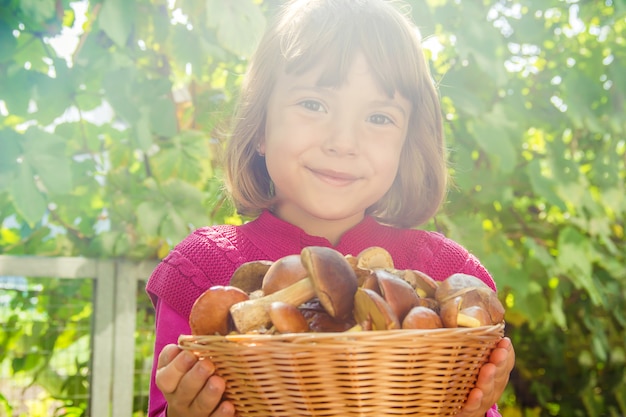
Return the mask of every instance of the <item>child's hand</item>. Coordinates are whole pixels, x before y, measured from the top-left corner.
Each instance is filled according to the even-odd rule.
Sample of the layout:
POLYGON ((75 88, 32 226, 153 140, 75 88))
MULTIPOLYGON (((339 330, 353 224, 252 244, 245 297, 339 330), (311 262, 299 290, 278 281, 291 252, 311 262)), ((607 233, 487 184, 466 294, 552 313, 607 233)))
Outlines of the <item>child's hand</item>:
POLYGON ((215 369, 213 363, 209 360, 199 360, 191 352, 183 351, 172 343, 164 347, 159 356, 155 380, 157 386, 162 392, 168 404, 167 417, 231 417, 235 415, 234 405, 227 401, 221 402, 225 387, 225 383, 223 379, 213 374, 215 369))
POLYGON ((508 382, 510 373, 514 367, 515 359, 515 354, 510 338, 504 337, 498 344, 491 354, 488 362, 480 370, 476 386, 470 393, 466 402, 463 408, 457 417, 484 417, 493 404, 497 402, 502 394, 508 382))

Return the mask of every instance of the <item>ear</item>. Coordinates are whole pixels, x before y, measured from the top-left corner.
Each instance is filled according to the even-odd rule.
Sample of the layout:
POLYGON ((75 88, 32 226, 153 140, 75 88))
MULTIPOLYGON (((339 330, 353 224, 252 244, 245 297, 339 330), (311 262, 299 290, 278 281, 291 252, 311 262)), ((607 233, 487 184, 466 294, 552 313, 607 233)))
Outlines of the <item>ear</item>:
POLYGON ((256 147, 256 149, 257 153, 261 156, 265 156, 265 143, 264 139, 261 139, 258 143, 256 147))

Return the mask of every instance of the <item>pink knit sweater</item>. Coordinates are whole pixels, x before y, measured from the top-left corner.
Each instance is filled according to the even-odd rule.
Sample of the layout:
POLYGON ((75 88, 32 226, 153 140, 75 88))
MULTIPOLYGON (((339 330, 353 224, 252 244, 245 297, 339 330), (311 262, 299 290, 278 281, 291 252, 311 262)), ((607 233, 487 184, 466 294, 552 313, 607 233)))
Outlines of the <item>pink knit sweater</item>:
MULTIPOLYGON (((305 246, 322 246, 333 247, 327 239, 309 235, 299 228, 278 218, 266 211, 253 221, 241 226, 222 225, 197 229, 173 249, 153 271, 146 288, 156 310, 156 332, 155 355, 150 388, 149 417, 165 417, 166 401, 154 383, 154 376, 158 354, 166 344, 176 343, 179 335, 190 334, 188 319, 192 304, 201 293, 213 285, 227 285, 236 268, 246 262, 256 260, 275 260, 290 254, 299 253, 305 246)), ((495 290, 494 281, 478 260, 460 245, 438 233, 409 229, 399 229, 379 224, 372 217, 366 217, 363 221, 345 233, 334 249, 344 254, 358 254, 361 250, 373 246, 383 247, 389 251, 398 269, 414 269, 422 271, 437 280, 442 280, 455 273, 461 272, 477 276, 495 290)), ((499 416, 495 405, 486 416, 493 417, 499 416)))

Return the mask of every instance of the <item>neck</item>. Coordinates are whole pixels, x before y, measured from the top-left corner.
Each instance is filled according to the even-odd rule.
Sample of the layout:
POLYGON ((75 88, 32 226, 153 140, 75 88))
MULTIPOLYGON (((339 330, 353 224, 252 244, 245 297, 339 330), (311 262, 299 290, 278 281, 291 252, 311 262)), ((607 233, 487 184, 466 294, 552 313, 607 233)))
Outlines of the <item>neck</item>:
POLYGON ((355 226, 363 220, 365 214, 361 213, 350 217, 338 219, 313 217, 311 216, 302 216, 299 214, 291 213, 286 210, 278 210, 274 212, 277 217, 294 225, 300 228, 309 235, 322 237, 328 240, 334 246, 336 247, 344 233, 355 226))

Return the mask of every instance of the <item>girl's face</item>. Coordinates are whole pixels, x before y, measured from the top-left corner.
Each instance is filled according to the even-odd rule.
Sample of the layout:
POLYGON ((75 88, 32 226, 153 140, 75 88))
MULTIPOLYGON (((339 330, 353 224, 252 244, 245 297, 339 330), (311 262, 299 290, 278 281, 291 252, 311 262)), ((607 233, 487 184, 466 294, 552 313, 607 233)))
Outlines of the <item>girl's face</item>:
POLYGON ((268 104, 265 136, 259 148, 265 154, 268 171, 274 184, 277 201, 275 212, 277 216, 304 229, 309 234, 326 237, 335 244, 343 233, 363 219, 365 210, 382 197, 390 187, 395 178, 412 108, 411 103, 397 93, 392 99, 378 87, 362 54, 356 54, 345 83, 338 87, 320 87, 316 85, 322 71, 321 67, 299 75, 282 74, 278 78, 268 104))

